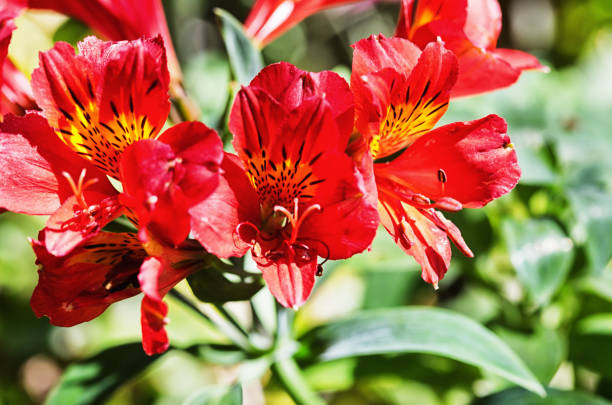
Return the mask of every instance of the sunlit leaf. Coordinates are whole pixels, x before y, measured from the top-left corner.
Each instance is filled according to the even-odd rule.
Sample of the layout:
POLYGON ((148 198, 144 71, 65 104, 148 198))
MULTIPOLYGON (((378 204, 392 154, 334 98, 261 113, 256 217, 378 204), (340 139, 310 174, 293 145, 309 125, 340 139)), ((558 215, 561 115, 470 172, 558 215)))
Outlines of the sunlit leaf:
POLYGON ((184 401, 182 405, 241 405, 243 396, 242 393, 242 389, 240 385, 236 385, 229 387, 223 387, 215 386, 207 387, 193 394, 184 401))
POLYGON ((222 9, 216 8, 214 11, 219 20, 221 32, 235 79, 241 84, 248 84, 252 79, 263 67, 263 60, 260 52, 246 35, 242 24, 230 14, 222 9))
POLYGON ((591 265, 591 268, 594 273, 600 274, 612 257, 612 209, 612 196, 601 191, 593 187, 582 187, 584 188, 571 190, 568 194, 573 211, 577 221, 572 233, 574 238, 585 243, 587 256, 591 265))
POLYGON ((310 359, 322 361, 358 356, 397 353, 428 353, 447 357, 476 366, 495 374, 537 393, 544 393, 543 388, 519 357, 499 338, 481 325, 462 315, 446 310, 431 308, 417 308, 413 307, 361 312, 345 319, 317 327, 305 335, 302 339, 306 348, 301 355, 310 359))
POLYGON ((132 343, 110 348, 103 351, 91 358, 81 362, 70 365, 65 371, 59 383, 53 390, 44 405, 79 405, 100 404, 114 392, 117 388, 142 371, 160 356, 147 356, 144 352, 140 343, 132 343))
POLYGON ((509 252, 511 261, 517 272, 519 278, 526 287, 535 303, 541 305, 548 303, 566 278, 574 257, 572 241, 565 235, 557 224, 550 220, 541 219, 522 222, 510 220, 504 221, 502 229, 509 252))
POLYGON ((586 292, 593 294, 608 301, 612 303, 612 272, 605 272, 600 275, 594 275, 583 279, 577 284, 579 288, 586 292))
POLYGON ((610 405, 611 403, 604 399, 580 392, 574 391, 565 391, 549 388, 547 390, 547 396, 543 398, 520 388, 511 388, 501 392, 476 400, 472 405, 562 405, 610 405))

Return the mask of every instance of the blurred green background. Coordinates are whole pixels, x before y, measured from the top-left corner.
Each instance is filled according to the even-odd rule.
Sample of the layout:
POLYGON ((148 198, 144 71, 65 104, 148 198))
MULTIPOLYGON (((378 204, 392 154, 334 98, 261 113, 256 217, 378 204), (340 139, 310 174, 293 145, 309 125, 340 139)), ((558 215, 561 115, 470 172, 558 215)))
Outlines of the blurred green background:
MULTIPOLYGON (((582 391, 557 402, 554 392, 544 403, 518 396, 481 399, 484 404, 596 404, 612 400, 612 84, 612 3, 608 0, 501 0, 505 22, 499 46, 523 49, 540 57, 553 70, 548 74, 526 72, 514 87, 486 95, 453 101, 442 123, 473 120, 493 112, 505 118, 524 173, 515 191, 481 209, 449 214, 474 252, 475 259, 466 259, 455 249, 451 268, 437 291, 422 281, 414 259, 402 253, 381 229, 371 252, 328 266, 312 297, 294 318, 297 334, 357 310, 418 305, 438 306, 461 313, 494 331, 519 355, 541 383, 557 389, 582 391)), ((37 280, 35 261, 26 238, 36 236, 45 219, 5 213, 0 216, 0 404, 41 404, 67 365, 118 344, 140 341, 139 297, 115 304, 94 321, 71 328, 57 328, 34 316, 27 303, 37 280)), ((503 379, 456 361, 428 354, 401 354, 342 359, 324 363, 301 362, 308 382, 332 404, 377 404, 466 405, 509 386, 503 379)), ((141 373, 126 374, 126 381, 112 396, 108 404, 179 404, 204 387, 228 385, 241 377, 246 404, 289 404, 293 403, 266 365, 254 359, 217 355, 193 349, 197 345, 226 342, 223 335, 179 302, 169 297, 171 324, 167 327, 173 346, 191 350, 172 350, 141 373)), ((244 22, 251 0, 173 0, 165 3, 172 35, 185 75, 185 87, 201 108, 201 120, 223 132, 232 84, 230 68, 212 9, 220 6, 244 22)), ((266 63, 286 60, 305 70, 333 69, 346 77, 350 74, 351 44, 373 33, 392 34, 399 6, 398 1, 364 2, 334 9, 311 17, 263 50, 266 63)), ((32 71, 38 50, 48 49, 57 38, 74 42, 87 33, 78 23, 47 13, 30 13, 20 18, 10 53, 24 70, 32 71)), ((253 315, 242 302, 225 305, 248 328, 253 315)), ((271 300, 265 289, 257 297, 264 305, 271 300)), ((187 295, 191 292, 184 282, 178 288, 187 295)))

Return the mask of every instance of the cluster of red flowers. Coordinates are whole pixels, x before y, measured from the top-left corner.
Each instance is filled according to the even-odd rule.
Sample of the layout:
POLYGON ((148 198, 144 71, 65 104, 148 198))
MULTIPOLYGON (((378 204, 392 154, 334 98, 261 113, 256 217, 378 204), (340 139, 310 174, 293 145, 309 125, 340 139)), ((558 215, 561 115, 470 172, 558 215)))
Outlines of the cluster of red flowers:
MULTIPOLYGON (((229 122, 235 153, 226 153, 216 132, 199 122, 178 123, 162 132, 170 110, 169 93, 180 75, 159 1, 91 1, 97 7, 86 9, 78 1, 13 1, 0 15, 3 121, 0 125, 0 209, 33 215, 50 215, 45 227, 32 244, 40 265, 39 282, 30 301, 35 314, 48 317, 54 325, 69 326, 93 319, 114 302, 144 292, 141 319, 144 351, 151 354, 167 350, 168 341, 164 326, 168 310, 161 298, 185 276, 202 269, 207 256, 240 257, 250 251, 270 291, 283 306, 297 308, 307 300, 323 261, 347 258, 369 247, 380 222, 398 244, 422 266, 422 278, 436 287, 451 262, 450 238, 465 255, 472 256, 458 229, 439 212, 481 207, 515 187, 521 173, 503 119, 495 115, 434 128, 453 96, 464 96, 511 85, 525 68, 542 68, 534 57, 517 51, 495 48, 502 17, 496 0, 419 1, 404 0, 395 37, 372 36, 355 43, 351 85, 334 72, 310 73, 283 62, 265 67, 249 85, 241 88, 231 110, 229 122), (78 44, 78 55, 70 44, 60 43, 42 54, 30 84, 10 77, 15 68, 6 57, 15 15, 24 7, 55 9, 80 18, 112 42, 90 37, 78 44), (112 232, 105 227, 124 214, 138 231, 112 232), (136 12, 149 13, 151 18, 137 18, 136 12)), ((262 45, 311 13, 342 1, 257 0, 246 30, 262 45)))

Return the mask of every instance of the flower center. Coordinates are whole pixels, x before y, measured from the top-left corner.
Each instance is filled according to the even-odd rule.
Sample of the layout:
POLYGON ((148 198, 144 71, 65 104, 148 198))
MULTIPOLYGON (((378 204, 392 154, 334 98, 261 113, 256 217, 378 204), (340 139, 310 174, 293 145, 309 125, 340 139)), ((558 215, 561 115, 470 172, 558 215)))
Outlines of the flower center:
POLYGON ((85 198, 85 190, 92 185, 96 183, 98 179, 94 178, 84 181, 86 174, 86 169, 82 169, 77 182, 74 181, 70 174, 66 172, 62 172, 73 192, 77 204, 74 208, 73 217, 69 219, 62 224, 62 230, 80 231, 83 235, 98 231, 113 218, 116 217, 123 208, 119 202, 117 196, 110 196, 101 200, 95 204, 88 204, 85 198))
POLYGON ((322 211, 321 210, 321 206, 318 204, 314 204, 310 206, 303 212, 301 216, 299 214, 299 201, 296 197, 294 200, 294 209, 293 213, 289 212, 286 208, 280 205, 274 206, 274 212, 283 215, 291 226, 291 236, 288 244, 295 244, 298 238, 299 231, 299 227, 303 224, 304 221, 310 214, 322 211))

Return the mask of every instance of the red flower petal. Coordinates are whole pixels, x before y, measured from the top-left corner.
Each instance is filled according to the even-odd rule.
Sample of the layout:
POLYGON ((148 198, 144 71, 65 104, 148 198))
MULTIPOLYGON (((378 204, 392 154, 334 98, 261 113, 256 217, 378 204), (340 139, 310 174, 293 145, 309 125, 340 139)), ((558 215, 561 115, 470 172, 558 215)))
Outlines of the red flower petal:
MULTIPOLYGON (((431 43, 426 46, 414 67, 404 73, 400 65, 392 67, 393 71, 383 70, 357 77, 353 76, 352 84, 356 94, 357 112, 357 127, 370 143, 371 152, 374 158, 382 158, 393 154, 404 148, 429 131, 446 111, 451 89, 457 79, 457 64, 455 56, 438 43, 431 43)), ((368 44, 374 54, 380 53, 382 48, 391 48, 390 41, 396 44, 409 44, 409 41, 399 38, 388 39, 381 37, 376 40, 362 40, 357 45, 361 48, 368 44), (380 46, 370 46, 377 42, 380 46)))
POLYGON ((283 247, 274 253, 274 257, 270 258, 255 258, 257 264, 270 291, 280 304, 286 307, 296 309, 300 307, 308 298, 314 286, 316 271, 317 273, 317 255, 310 256, 308 261, 304 259, 294 248, 283 245, 283 247))
POLYGON ((444 276, 450 263, 451 251, 446 232, 422 215, 423 211, 401 202, 393 196, 388 196, 384 194, 379 194, 380 205, 379 212, 381 223, 394 239, 398 246, 413 257, 421 266, 423 280, 436 286, 444 276))
POLYGON ((44 231, 45 246, 50 253, 56 256, 63 256, 69 253, 78 245, 96 235, 109 223, 120 216, 124 210, 118 201, 115 192, 111 196, 94 192, 85 192, 82 196, 87 205, 81 207, 81 202, 74 196, 67 199, 57 211, 52 214, 46 224, 44 231))
POLYGON ((418 140, 396 159, 390 163, 374 165, 377 176, 384 177, 402 186, 435 200, 447 197, 458 201, 465 207, 480 207, 511 190, 517 183, 520 176, 520 169, 517 162, 517 156, 506 133, 507 125, 503 119, 495 115, 491 115, 476 121, 450 124, 432 131, 418 140))
POLYGON ((349 136, 340 135, 329 107, 326 102, 316 97, 304 100, 300 107, 287 112, 266 93, 259 89, 243 88, 237 96, 230 119, 230 129, 235 133, 234 146, 245 165, 248 177, 259 194, 263 217, 271 214, 274 206, 278 204, 292 210, 294 198, 312 199, 316 192, 318 180, 312 176, 312 165, 327 151, 345 151, 349 136))
POLYGON ((13 31, 16 27, 14 23, 14 19, 20 11, 21 7, 8 4, 3 4, 0 13, 0 117, 8 113, 13 113, 22 115, 26 109, 33 109, 36 105, 33 99, 31 88, 28 80, 14 65, 7 57, 8 49, 13 31))
POLYGON ((32 83, 35 94, 44 114, 66 144, 79 154, 117 179, 119 155, 129 144, 137 140, 155 137, 165 122, 170 107, 168 99, 168 74, 163 46, 160 39, 129 41, 114 43, 101 41, 93 37, 89 37, 79 44, 80 55, 75 55, 72 46, 59 42, 49 51, 40 54, 40 66, 32 73, 32 83))
POLYGON ((313 97, 320 97, 328 102, 341 134, 351 134, 353 127, 353 96, 346 81, 336 73, 329 71, 314 73, 303 71, 285 61, 265 67, 251 82, 249 87, 262 89, 287 110, 291 111, 299 106, 306 99, 313 97))
POLYGON ((182 178, 177 179, 190 207, 200 202, 213 192, 218 183, 219 169, 224 157, 222 142, 217 133, 200 122, 183 122, 172 127, 165 131, 158 139, 171 147, 174 154, 180 159, 184 172, 182 178))
POLYGON ((0 206, 12 211, 34 215, 50 215, 74 192, 62 173, 66 172, 75 180, 79 178, 82 170, 86 170, 86 181, 94 180, 95 182, 89 189, 109 196, 116 192, 102 172, 70 151, 53 132, 43 117, 36 113, 30 113, 23 117, 7 116, 0 126, 0 165, 3 175, 0 179, 0 206))
MULTIPOLYGON (((260 169, 264 160, 272 160, 277 164, 288 158, 292 158, 295 163, 298 154, 302 154, 302 162, 308 161, 308 157, 313 157, 326 150, 345 150, 351 132, 339 132, 338 122, 345 125, 344 120, 338 121, 331 108, 331 104, 316 95, 302 100, 296 108, 288 109, 280 102, 290 100, 293 96, 285 95, 277 100, 265 89, 250 86, 244 88, 238 93, 231 112, 229 126, 234 136, 233 146, 245 163, 251 161, 260 169)), ((320 90, 329 91, 334 90, 335 86, 329 89, 325 88, 320 90)), ((277 70, 273 65, 272 73, 277 70)), ((289 91, 298 91, 295 87, 289 91)), ((340 100, 339 105, 345 104, 340 100)))
POLYGON ((137 142, 126 149, 121 160, 121 176, 124 187, 123 201, 138 213, 141 229, 147 228, 160 239, 176 246, 188 236, 190 229, 190 217, 187 210, 202 201, 217 187, 219 180, 219 168, 223 155, 221 141, 215 131, 211 130, 201 123, 180 123, 165 132, 159 140, 144 140, 137 142))
POLYGON ((327 8, 347 3, 356 2, 358 0, 309 0, 305 1, 285 0, 256 0, 245 23, 245 27, 247 34, 263 47, 272 41, 298 23, 309 16, 327 8))
POLYGON ((381 34, 377 36, 373 35, 365 39, 359 41, 353 45, 354 50, 353 57, 351 81, 351 86, 353 86, 353 81, 365 75, 387 68, 391 68, 406 75, 414 68, 421 54, 420 50, 412 43, 404 39, 395 37, 387 38, 381 34))
POLYGON ((159 279, 165 267, 159 259, 153 257, 149 257, 142 263, 138 277, 144 296, 141 306, 141 316, 142 338, 143 348, 146 354, 150 355, 162 353, 168 349, 169 345, 168 337, 165 328, 167 321, 167 314, 168 310, 167 306, 163 301, 159 289, 159 279))
POLYGON ((139 294, 139 289, 134 287, 140 263, 146 254, 133 234, 103 232, 92 238, 66 256, 58 257, 51 255, 41 241, 32 241, 32 245, 40 265, 39 280, 31 299, 31 306, 37 317, 47 316, 53 325, 62 326, 71 326, 93 319, 103 312, 111 303, 139 294))
POLYGON ((210 252, 219 257, 226 258, 233 256, 243 256, 251 246, 247 245, 237 246, 234 241, 234 235, 239 224, 246 222, 259 222, 260 218, 259 198, 246 175, 244 168, 237 156, 226 153, 221 167, 222 173, 218 187, 208 198, 189 210, 191 217, 191 226, 194 237, 210 252))
POLYGON ((469 0, 467 8, 467 16, 464 27, 464 32, 473 44, 478 47, 490 49, 495 48, 502 26, 502 14, 501 9, 497 0, 469 0))
POLYGON ((84 2, 80 0, 29 0, 25 2, 14 0, 8 0, 12 2, 24 3, 28 8, 43 9, 48 9, 77 18, 89 26, 95 32, 101 36, 114 41, 127 40, 136 40, 144 36, 153 37, 159 34, 163 37, 170 64, 170 70, 175 80, 180 80, 181 73, 169 33, 161 0, 96 0, 84 2))
POLYGON ((344 154, 331 152, 322 155, 313 167, 312 173, 314 181, 321 181, 311 204, 318 204, 323 208, 318 212, 314 212, 305 218, 297 239, 316 246, 319 256, 330 259, 344 259, 361 252, 369 247, 375 235, 378 225, 378 216, 376 207, 371 199, 365 198, 367 194, 363 180, 350 158, 344 154))
POLYGON ((452 97, 466 96, 494 90, 512 85, 518 78, 523 70, 528 69, 546 70, 535 58, 522 55, 519 51, 500 52, 495 47, 501 28, 501 12, 497 0, 465 0, 457 1, 425 0, 419 1, 415 18, 411 16, 413 0, 403 0, 402 8, 395 35, 409 39, 422 48, 439 38, 444 42, 445 46, 456 54, 459 62, 459 78, 452 92, 452 97), (513 56, 514 52, 520 53, 513 56))
MULTIPOLYGON (((433 21, 443 20, 447 23, 456 24, 462 27, 465 23, 467 16, 467 12, 468 0, 455 0, 451 1, 443 0, 417 0, 417 7, 413 16, 414 4, 414 0, 402 0, 398 22, 396 29, 395 35, 402 38, 413 39, 416 31, 421 27, 433 21)), ((424 45, 419 43, 419 46, 424 45)))
POLYGON ((459 69, 459 77, 452 93, 452 97, 459 97, 482 93, 510 86, 518 80, 521 70, 515 68, 494 53, 494 49, 490 50, 475 46, 469 39, 462 30, 452 26, 446 25, 441 20, 428 25, 422 29, 430 32, 433 37, 441 36, 446 47, 458 55, 459 69))
POLYGON ((13 20, 17 16, 18 10, 14 8, 4 6, 2 10, 0 10, 0 66, 3 65, 8 52, 8 48, 12 35, 12 33, 16 27, 13 20))
POLYGON ((544 72, 548 72, 550 69, 539 62, 537 58, 530 54, 518 50, 499 48, 497 48, 491 51, 494 55, 502 59, 516 69, 521 70, 538 70, 544 72))

